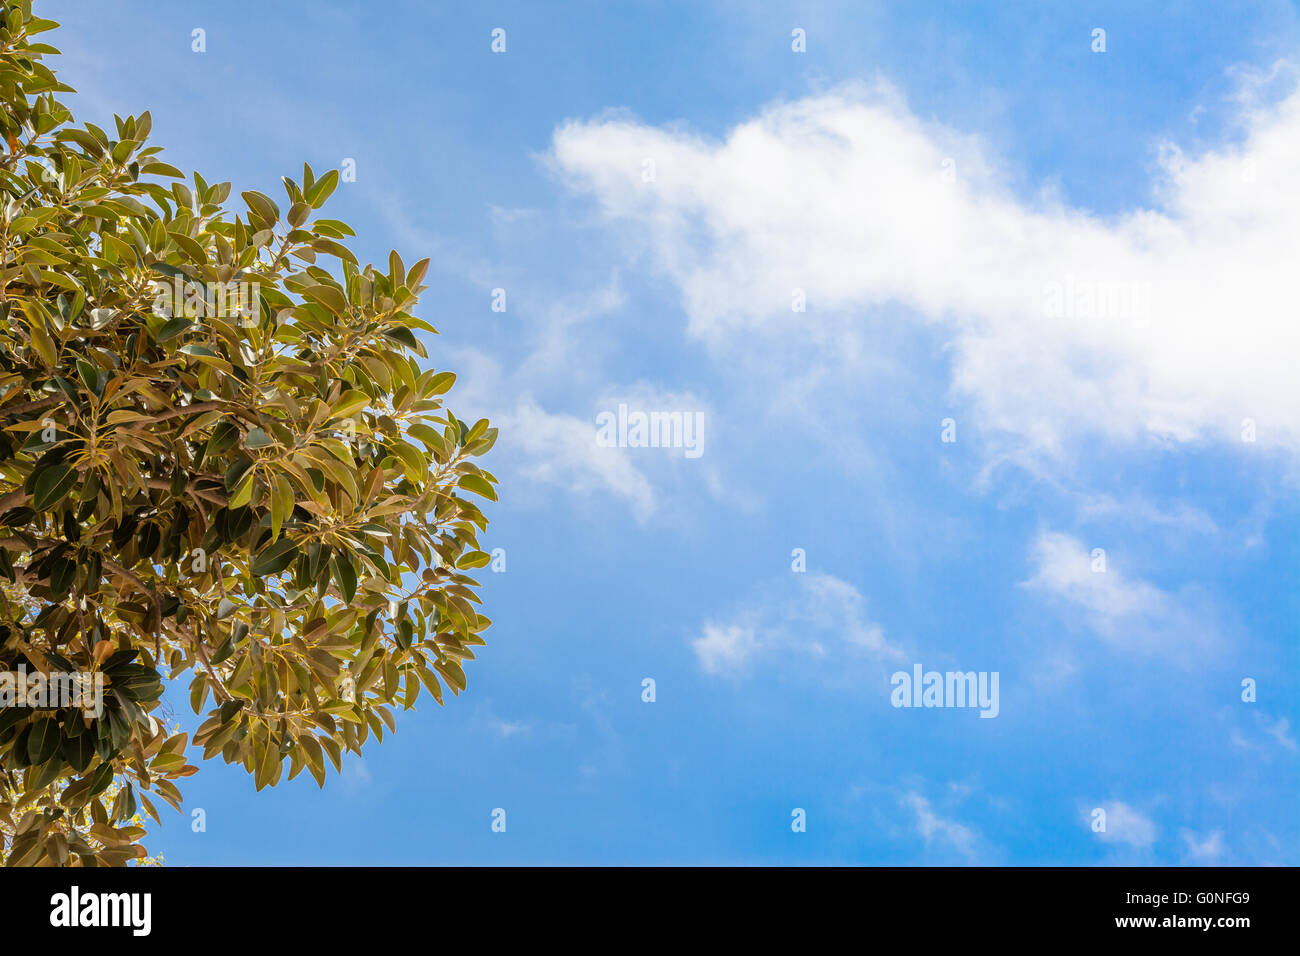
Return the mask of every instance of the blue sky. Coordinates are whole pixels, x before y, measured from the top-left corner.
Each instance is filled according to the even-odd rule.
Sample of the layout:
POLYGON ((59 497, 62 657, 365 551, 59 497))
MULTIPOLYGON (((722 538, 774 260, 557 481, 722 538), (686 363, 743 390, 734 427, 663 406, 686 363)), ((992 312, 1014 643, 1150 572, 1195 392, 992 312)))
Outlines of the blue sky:
POLYGON ((171 814, 148 843, 174 864, 480 863, 1297 864, 1300 392, 1292 274, 1300 244, 1300 19, 1293 4, 965 3, 150 3, 69 0, 37 11, 62 21, 60 71, 82 122, 150 109, 169 163, 272 194, 280 176, 356 163, 330 208, 355 228, 362 259, 434 257, 421 313, 439 328, 431 361, 461 375, 449 404, 464 419, 488 414, 503 431, 487 465, 503 480, 485 544, 506 550, 506 573, 483 573, 490 638, 460 699, 402 715, 398 733, 318 789, 306 776, 257 795, 243 771, 213 762, 186 783, 186 806, 206 811, 206 832, 171 814), (891 673, 923 668, 999 673, 1000 712, 891 706, 891 673), (619 407, 702 414, 703 450, 597 446, 596 415, 619 407), (1109 310, 1051 312, 1047 300, 1067 288, 1119 291, 1109 310), (506 833, 491 831, 493 809, 506 810, 506 833))

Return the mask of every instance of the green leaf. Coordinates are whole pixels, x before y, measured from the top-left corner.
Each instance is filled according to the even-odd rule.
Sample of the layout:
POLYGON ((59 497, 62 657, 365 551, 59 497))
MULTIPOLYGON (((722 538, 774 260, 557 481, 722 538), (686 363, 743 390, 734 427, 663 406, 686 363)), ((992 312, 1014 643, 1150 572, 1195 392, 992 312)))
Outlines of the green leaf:
POLYGON ((278 539, 283 522, 292 512, 295 500, 292 487, 287 478, 282 475, 276 475, 271 486, 271 519, 272 541, 278 539))
POLYGON ((173 339, 189 329, 193 322, 191 318, 183 316, 178 316, 167 321, 156 335, 156 341, 161 343, 173 339))
POLYGON ((457 483, 459 487, 469 490, 493 501, 498 500, 497 495, 491 484, 482 476, 475 474, 467 474, 461 476, 457 483))
POLYGON ((249 468, 237 482, 232 490, 228 505, 231 509, 243 507, 248 504, 251 500, 256 474, 255 469, 249 468))
POLYGON ((57 779, 65 768, 65 764, 61 757, 57 758, 53 757, 35 766, 28 774, 24 787, 30 792, 39 792, 57 779))
POLYGON ((270 198, 257 191, 247 191, 240 194, 257 217, 269 225, 275 223, 279 218, 279 209, 270 198))
POLYGON ((275 444, 275 440, 262 427, 254 427, 248 431, 244 441, 244 447, 247 449, 255 450, 267 447, 275 444))
POLYGON ((85 772, 94 756, 94 740, 90 732, 83 732, 77 736, 63 739, 62 750, 64 758, 78 774, 85 772))
POLYGON ((28 327, 33 347, 48 366, 52 367, 56 364, 58 351, 56 344, 49 334, 38 323, 34 322, 28 327))
POLYGON ((142 164, 142 172, 154 175, 158 175, 176 178, 184 178, 184 174, 176 167, 166 163, 158 161, 151 161, 146 164, 142 164))
POLYGON ((313 208, 320 208, 329 197, 335 189, 339 181, 339 170, 332 169, 323 176, 305 193, 304 198, 313 208))
POLYGON ((306 288, 303 294, 335 314, 346 315, 350 312, 350 307, 346 298, 339 289, 331 285, 318 284, 306 288))
POLYGON ((251 570, 255 576, 265 576, 279 573, 286 569, 297 557, 299 553, 297 545, 287 538, 281 538, 262 550, 257 556, 253 563, 251 570))
POLYGON ((401 441, 395 441, 390 444, 390 449, 402 462, 407 478, 414 483, 422 482, 426 476, 427 468, 427 463, 423 455, 413 446, 401 441))
POLYGON ((408 426, 407 431, 410 436, 419 440, 432 450, 439 452, 445 452, 446 448, 445 442, 441 433, 435 429, 423 423, 416 423, 408 426))
POLYGON ((346 419, 351 417, 358 411, 368 406, 371 400, 367 394, 359 390, 350 390, 342 393, 331 409, 331 419, 346 419))
POLYGON ((185 254, 188 259, 197 264, 206 264, 208 260, 207 254, 202 245, 192 238, 183 234, 173 232, 168 234, 172 239, 185 254))
POLYGON ((233 631, 217 648, 211 658, 211 663, 216 664, 220 664, 230 657, 234 650, 235 643, 233 631))
POLYGON ((98 767, 92 776, 88 792, 88 797, 93 797, 107 788, 113 779, 114 773, 113 764, 105 762, 98 767))
POLYGON ((454 661, 449 659, 445 661, 434 661, 433 666, 454 688, 462 691, 466 689, 467 683, 463 669, 454 661))
POLYGON ((65 140, 74 142, 84 149, 92 156, 97 157, 102 155, 105 150, 105 145, 99 142, 99 140, 86 130, 78 129, 62 129, 55 134, 55 139, 60 141, 65 140))
POLYGON ((27 753, 29 761, 33 765, 43 764, 52 757, 59 747, 61 742, 61 736, 58 725, 54 718, 48 717, 34 723, 27 740, 27 753))
POLYGON ((357 576, 356 571, 350 559, 340 555, 335 555, 331 560, 335 579, 346 603, 351 604, 355 596, 357 584, 357 576))
POLYGON ((94 365, 81 359, 77 359, 76 364, 78 375, 88 390, 97 394, 98 392, 98 373, 94 365))
POLYGON ((32 507, 38 511, 47 511, 56 504, 71 490, 78 478, 76 470, 67 464, 58 464, 47 468, 35 477, 32 507))

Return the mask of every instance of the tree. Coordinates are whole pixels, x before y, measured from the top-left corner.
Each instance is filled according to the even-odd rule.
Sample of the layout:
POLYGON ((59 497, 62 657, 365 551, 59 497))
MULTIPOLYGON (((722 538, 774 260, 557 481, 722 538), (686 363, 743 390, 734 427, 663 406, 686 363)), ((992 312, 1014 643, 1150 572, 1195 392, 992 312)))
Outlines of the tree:
POLYGON ((287 210, 260 192, 243 192, 244 214, 224 210, 231 184, 185 179, 148 144, 150 113, 116 120, 115 134, 74 120, 55 95, 70 91, 42 61, 58 51, 32 38, 58 25, 33 16, 27 0, 4 3, 0 37, 0 120, 7 145, 0 166, 0 672, 28 672, 28 695, 0 708, 0 854, 10 864, 117 864, 145 855, 137 807, 159 819, 151 794, 180 809, 179 779, 192 774, 186 733, 169 733, 157 715, 165 680, 188 680, 189 703, 204 719, 192 743, 248 770, 259 789, 306 770, 323 787, 327 767, 395 726, 393 706, 412 707, 423 689, 438 701, 465 688, 463 667, 488 624, 468 571, 490 562, 476 540, 488 523, 470 495, 495 500, 495 477, 470 461, 492 447, 497 429, 458 420, 442 403, 456 376, 417 363, 427 353, 416 333, 436 331, 413 312, 429 260, 407 267, 395 251, 385 271, 360 264, 344 243, 352 229, 317 213, 338 184, 338 171, 283 180, 287 210), (103 675, 101 711, 52 699, 60 674, 103 675))

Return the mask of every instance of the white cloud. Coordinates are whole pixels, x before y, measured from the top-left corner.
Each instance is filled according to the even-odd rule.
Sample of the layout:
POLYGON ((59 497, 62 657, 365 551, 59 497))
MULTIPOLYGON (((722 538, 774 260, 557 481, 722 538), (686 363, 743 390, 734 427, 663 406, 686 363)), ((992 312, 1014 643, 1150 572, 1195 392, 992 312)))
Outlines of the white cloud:
POLYGON ((752 655, 759 647, 752 627, 728 626, 706 623, 703 629, 703 635, 691 643, 705 672, 710 674, 737 673, 744 669, 752 655))
POLYGON ((1228 738, 1235 747, 1258 755, 1262 760, 1269 761, 1273 758, 1273 744, 1293 753, 1300 751, 1300 746, 1292 732, 1289 718, 1284 716, 1274 717, 1267 713, 1252 709, 1252 715, 1256 727, 1261 731, 1262 737, 1252 733, 1248 735, 1238 727, 1233 727, 1228 738))
POLYGON ((591 374, 598 364, 590 353, 591 335, 580 326, 608 317, 623 307, 625 300, 619 275, 615 270, 603 284, 580 294, 560 297, 540 310, 540 315, 527 317, 530 324, 536 327, 531 350, 518 369, 517 377, 530 382, 562 381, 591 374))
POLYGON ((1222 830, 1215 830, 1202 837, 1192 830, 1184 829, 1180 834, 1185 846, 1187 855, 1193 862, 1204 864, 1213 864, 1221 858, 1225 849, 1222 830))
POLYGON ((371 789, 374 784, 374 777, 363 759, 358 755, 351 759, 345 759, 340 770, 340 777, 343 790, 350 795, 356 795, 371 789))
POLYGON ((528 722, 522 721, 508 721, 494 718, 490 720, 490 725, 494 731, 502 737, 508 739, 517 734, 526 733, 531 730, 531 726, 528 722))
POLYGON ((1298 747, 1295 737, 1290 734, 1290 720, 1285 717, 1280 717, 1275 722, 1266 725, 1267 732, 1279 745, 1295 753, 1298 747))
POLYGON ((1093 552, 1077 539, 1062 533, 1041 531, 1031 546, 1030 557, 1035 573, 1023 586, 1046 593, 1053 599, 1083 613, 1087 626, 1112 646, 1139 652, 1177 654, 1183 660, 1190 660, 1189 651, 1211 649, 1219 642, 1214 610, 1200 593, 1187 587, 1173 594, 1126 574, 1116 563, 1114 554, 1106 554, 1105 570, 1094 570, 1093 552))
POLYGON ((813 573, 802 579, 809 599, 805 611, 808 620, 826 629, 838 629, 846 641, 880 656, 893 656, 897 651, 885 640, 882 626, 865 619, 865 598, 853 585, 829 574, 813 573))
POLYGON ((1078 509, 1079 516, 1084 519, 1120 519, 1128 523, 1141 522, 1190 534, 1216 535, 1222 532, 1212 518, 1203 510, 1178 501, 1163 506, 1138 495, 1129 495, 1121 500, 1106 494, 1090 494, 1081 497, 1078 509))
POLYGON ((461 418, 472 421, 481 416, 489 418, 501 432, 489 467, 508 467, 512 473, 541 485, 562 488, 583 499, 599 491, 625 501, 639 520, 646 520, 657 508, 657 496, 649 478, 623 449, 597 446, 595 414, 585 418, 562 412, 550 411, 520 385, 517 376, 504 376, 500 363, 477 348, 446 349, 447 359, 459 372, 458 380, 449 397, 449 405, 461 418))
MULTIPOLYGON (((1124 843, 1140 849, 1149 848, 1154 842, 1157 835, 1157 828, 1150 818, 1135 808, 1121 801, 1113 801, 1101 805, 1106 813, 1106 830, 1095 834, 1105 843, 1124 843)), ((1091 826, 1091 812, 1085 815, 1089 826, 1091 826)))
POLYGON ((976 834, 972 829, 951 819, 943 818, 934 811, 928 799, 917 792, 912 791, 905 794, 901 800, 904 806, 909 808, 915 813, 917 830, 927 844, 940 843, 945 844, 968 856, 973 856, 976 834))
POLYGON ((885 639, 882 627, 866 617, 866 599, 853 585, 831 575, 813 572, 789 574, 792 580, 775 580, 756 590, 754 599, 728 621, 707 621, 700 636, 690 642, 705 673, 735 677, 747 673, 760 661, 780 661, 783 673, 792 673, 799 662, 825 660, 842 673, 852 659, 882 660, 902 657, 902 651, 885 639))
POLYGON ((625 449, 597 446, 595 420, 584 420, 572 415, 547 412, 529 397, 521 400, 514 410, 498 416, 503 434, 508 434, 511 446, 521 457, 521 473, 540 482, 562 486, 581 496, 596 490, 603 490, 628 501, 639 520, 644 520, 654 511, 656 504, 655 494, 648 479, 631 461, 625 449))
POLYGON ((443 348, 446 359, 460 374, 447 402, 460 418, 471 421, 486 416, 501 432, 488 467, 509 469, 512 477, 567 492, 583 502, 600 492, 622 501, 640 523, 659 516, 665 499, 684 491, 677 499, 698 499, 700 490, 711 501, 742 510, 754 508, 754 496, 725 476, 711 445, 715 416, 709 403, 691 391, 667 389, 647 381, 597 387, 588 381, 580 391, 591 397, 576 400, 587 414, 560 411, 536 398, 532 389, 573 379, 564 372, 572 344, 564 334, 573 323, 590 320, 622 300, 615 283, 600 292, 571 302, 573 309, 554 308, 543 318, 540 339, 511 374, 504 371, 500 361, 475 348, 443 348), (598 443, 598 416, 602 411, 616 414, 621 403, 633 411, 681 413, 674 447, 604 447, 598 443))
POLYGON ((892 302, 941 331, 951 347, 953 388, 976 402, 982 425, 1043 453, 1059 452, 1074 436, 1087 431, 1118 441, 1219 439, 1239 445, 1243 418, 1255 419, 1259 442, 1300 449, 1300 390, 1294 386, 1294 357, 1300 350, 1300 328, 1288 309, 1300 235, 1300 95, 1244 115, 1244 143, 1191 157, 1170 144, 1160 152, 1159 205, 1110 219, 1066 206, 1049 193, 1020 197, 978 141, 914 116, 888 84, 876 83, 771 106, 716 141, 615 116, 566 123, 554 135, 550 161, 571 189, 593 196, 602 212, 679 287, 694 334, 714 340, 761 328, 803 338, 806 322, 791 322, 791 289, 806 289, 811 312, 860 313, 892 302), (1053 293, 1072 289, 1071 304, 1084 308, 1089 283, 1108 283, 1107 292, 1130 294, 1127 312, 1113 299, 1110 314, 1088 317, 1049 314, 1053 293), (955 159, 956 181, 944 181, 944 160, 955 159), (654 159, 654 182, 642 181, 645 159, 654 159))

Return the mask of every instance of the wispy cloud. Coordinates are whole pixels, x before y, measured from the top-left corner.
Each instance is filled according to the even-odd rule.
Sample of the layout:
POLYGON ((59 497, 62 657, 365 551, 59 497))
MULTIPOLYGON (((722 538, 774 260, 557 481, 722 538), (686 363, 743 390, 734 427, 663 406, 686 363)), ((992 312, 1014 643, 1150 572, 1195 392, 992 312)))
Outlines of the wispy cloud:
POLYGON ((752 626, 707 624, 703 628, 702 636, 694 640, 692 644, 703 670, 711 674, 737 674, 746 669, 752 656, 761 648, 752 626))
POLYGON ((525 398, 513 410, 497 416, 508 431, 521 462, 521 473, 538 482, 561 486, 581 496, 596 490, 608 492, 628 503, 638 518, 645 520, 656 508, 656 495, 646 475, 634 465, 624 449, 597 446, 594 419, 586 420, 567 414, 548 412, 530 398, 525 398))
POLYGON ((1277 746, 1293 754, 1300 750, 1300 746, 1291 730, 1290 718, 1284 716, 1274 717, 1264 712, 1255 712, 1252 716, 1261 736, 1247 736, 1240 728, 1234 727, 1230 735, 1230 741, 1237 748, 1259 754, 1261 759, 1270 760, 1277 746))
POLYGON ((510 721, 493 718, 490 722, 491 728, 501 737, 507 739, 520 734, 525 734, 531 730, 531 725, 525 721, 510 721))
POLYGON ((756 597, 728 619, 707 621, 691 644, 702 669, 708 674, 739 677, 762 663, 782 661, 784 673, 796 672, 798 663, 833 662, 836 667, 843 667, 855 660, 880 660, 901 658, 902 650, 886 639, 882 627, 867 617, 866 597, 850 583, 827 573, 792 573, 789 578, 768 582, 756 590, 756 597))
POLYGON ((1290 733, 1290 720, 1285 717, 1281 717, 1267 726, 1267 732, 1280 746, 1295 753, 1298 749, 1296 738, 1290 733))
POLYGON ((910 791, 901 797, 901 803, 914 814, 917 831, 927 844, 949 847, 966 856, 974 856, 977 835, 974 830, 954 820, 942 817, 934 811, 929 800, 916 791, 910 791))
POLYGON ((1188 650, 1212 648, 1219 640, 1213 609, 1202 595, 1189 588, 1172 594, 1129 574, 1115 564, 1114 555, 1097 555, 1074 537, 1058 532, 1042 531, 1033 542, 1029 553, 1034 575, 1023 584, 1081 613, 1088 628, 1115 648, 1138 652, 1175 654, 1186 660, 1188 650))
MULTIPOLYGON (((1121 843, 1140 849, 1149 848, 1157 838, 1157 827, 1151 818, 1139 810, 1122 801, 1109 801, 1100 805, 1105 812, 1105 830, 1095 832, 1096 836, 1104 843, 1114 844, 1121 843)), ((1092 826, 1091 808, 1084 813, 1084 818, 1087 825, 1092 826)))
POLYGON ((1225 847, 1222 830, 1215 830, 1203 836, 1190 829, 1185 829, 1180 832, 1187 856, 1192 862, 1202 865, 1211 865, 1219 861, 1225 852, 1225 847))

